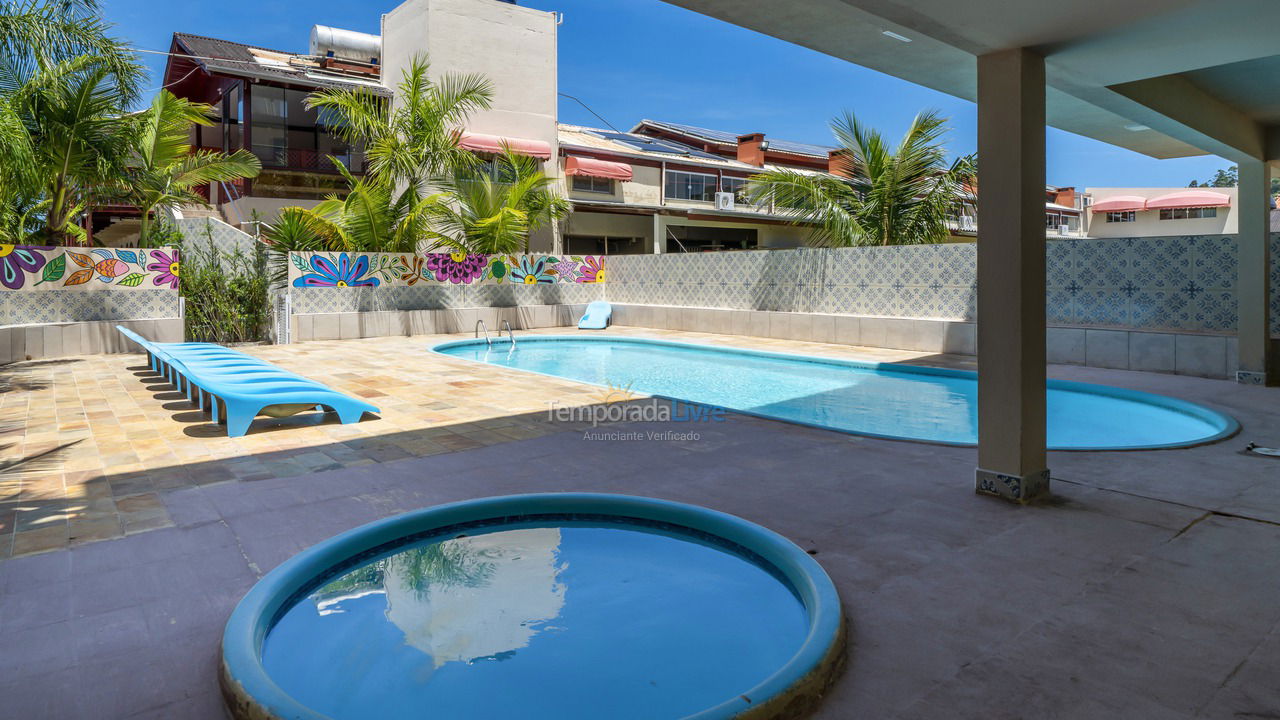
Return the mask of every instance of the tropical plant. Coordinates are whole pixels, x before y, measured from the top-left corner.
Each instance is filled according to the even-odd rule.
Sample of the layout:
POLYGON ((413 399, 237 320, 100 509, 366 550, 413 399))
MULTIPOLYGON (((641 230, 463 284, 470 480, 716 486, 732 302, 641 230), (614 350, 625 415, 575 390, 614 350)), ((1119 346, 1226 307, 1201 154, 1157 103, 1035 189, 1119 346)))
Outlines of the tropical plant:
MULTIPOLYGON (((269 276, 266 250, 258 243, 249 251, 238 248, 230 252, 217 249, 212 237, 212 230, 206 224, 205 239, 182 242, 181 290, 186 301, 185 327, 187 340, 223 343, 260 341, 265 339, 270 320, 270 305, 268 301, 269 276)), ((161 222, 156 229, 158 235, 169 232, 161 222)))
POLYGON ((137 99, 144 73, 126 43, 109 35, 111 25, 102 20, 99 2, 91 0, 0 0, 0 94, 13 93, 39 72, 67 60, 82 57, 92 57, 105 68, 115 84, 123 108, 137 99))
POLYGON ((27 176, 31 186, 17 190, 7 201, 30 203, 16 234, 24 234, 29 221, 39 220, 33 235, 44 237, 50 245, 72 240, 83 242, 87 234, 76 222, 102 188, 122 172, 128 146, 127 120, 123 118, 117 86, 106 63, 91 55, 61 62, 41 70, 7 99, 13 111, 21 119, 26 132, 33 166, 27 176))
POLYGON ((141 229, 139 245, 146 247, 152 239, 150 232, 151 213, 159 209, 172 209, 184 204, 207 204, 206 200, 195 192, 193 188, 213 182, 222 182, 257 176, 261 168, 259 158, 243 148, 231 154, 204 150, 193 153, 187 141, 191 125, 212 125, 209 106, 179 98, 163 88, 154 98, 150 108, 140 116, 133 146, 135 157, 130 163, 119 189, 123 197, 140 210, 141 229))
MULTIPOLYGON (((312 208, 288 207, 282 209, 276 222, 268 228, 264 240, 273 253, 330 251, 335 252, 369 251, 376 252, 416 252, 424 238, 428 237, 427 225, 432 213, 430 209, 440 201, 438 196, 420 197, 412 186, 397 193, 389 181, 375 176, 355 177, 338 161, 333 160, 335 166, 348 182, 349 189, 344 198, 333 194, 312 208)), ((276 280, 282 279, 287 267, 281 261, 275 268, 276 280)))
POLYGON ((422 194, 423 183, 432 178, 452 173, 456 167, 475 166, 475 156, 459 147, 460 128, 472 113, 492 107, 493 85, 484 75, 447 73, 435 81, 428 76, 429 65, 425 57, 415 57, 402 75, 393 106, 383 97, 365 88, 322 90, 308 97, 308 106, 318 109, 321 121, 330 131, 348 143, 363 145, 369 174, 422 194))
POLYGON ((127 121, 125 111, 136 98, 143 71, 124 43, 107 35, 111 27, 103 21, 95 0, 0 0, 0 239, 9 242, 60 242, 83 239, 85 233, 76 223, 101 183, 119 171, 124 156, 127 121))
POLYGON ((442 189, 442 198, 426 207, 430 222, 429 236, 434 246, 475 254, 501 254, 528 253, 531 233, 568 215, 571 206, 554 188, 553 181, 543 173, 537 159, 512 153, 508 147, 494 159, 492 169, 459 168, 450 177, 438 179, 435 184, 442 189))
POLYGON ((835 176, 784 169, 773 170, 754 176, 748 187, 748 197, 758 205, 771 204, 794 222, 812 227, 811 244, 825 246, 913 244, 942 242, 949 236, 947 221, 962 204, 965 186, 972 184, 974 176, 971 156, 960 157, 948 164, 942 140, 948 121, 935 110, 919 113, 896 148, 891 148, 879 132, 864 126, 851 111, 832 121, 831 128, 839 146, 835 176))

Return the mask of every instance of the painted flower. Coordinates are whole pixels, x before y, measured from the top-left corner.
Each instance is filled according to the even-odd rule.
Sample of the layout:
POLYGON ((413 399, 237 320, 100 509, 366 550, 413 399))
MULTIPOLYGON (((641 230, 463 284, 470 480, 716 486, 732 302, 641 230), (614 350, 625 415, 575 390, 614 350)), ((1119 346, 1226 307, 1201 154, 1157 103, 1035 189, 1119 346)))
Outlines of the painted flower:
POLYGON ((293 280, 293 287, 346 287, 379 286, 381 281, 377 278, 365 276, 369 269, 369 259, 367 255, 358 255, 353 263, 348 253, 339 253, 336 266, 331 259, 318 255, 313 255, 310 259, 310 266, 313 271, 293 280))
POLYGON ((579 263, 572 260, 566 259, 554 264, 560 279, 564 282, 572 282, 578 277, 579 267, 579 263))
POLYGON ((53 246, 21 246, 0 244, 0 284, 9 289, 19 289, 24 285, 27 273, 33 273, 41 269, 47 261, 43 251, 53 250, 53 246))
POLYGON ((468 254, 461 252, 451 253, 431 253, 426 255, 426 266, 433 274, 437 281, 446 281, 456 284, 468 284, 482 276, 488 265, 488 256, 481 254, 468 254))
POLYGON ((578 277, 577 282, 582 283, 601 283, 605 281, 606 275, 604 267, 603 258, 592 256, 585 256, 580 270, 582 274, 578 277))
POLYGON ((520 259, 518 264, 513 263, 510 274, 512 283, 533 284, 551 284, 555 282, 556 269, 547 267, 547 257, 542 257, 534 260, 527 256, 520 259))
POLYGON ((179 284, 179 276, 180 272, 178 255, 176 251, 171 254, 157 250, 151 252, 151 263, 147 265, 147 270, 154 271, 160 273, 152 279, 154 285, 159 286, 167 283, 171 289, 176 289, 179 284))

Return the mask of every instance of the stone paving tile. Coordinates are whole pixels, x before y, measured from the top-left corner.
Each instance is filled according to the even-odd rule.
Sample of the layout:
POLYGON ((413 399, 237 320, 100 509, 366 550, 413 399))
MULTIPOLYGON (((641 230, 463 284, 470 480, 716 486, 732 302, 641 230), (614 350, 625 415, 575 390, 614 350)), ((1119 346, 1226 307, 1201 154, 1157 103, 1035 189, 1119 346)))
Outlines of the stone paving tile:
MULTIPOLYGON (((0 475, 0 560, 166 527, 173 523, 163 506, 132 499, 182 488, 227 482, 251 482, 465 451, 548 435, 568 426, 546 422, 545 411, 552 399, 566 406, 598 403, 600 390, 577 383, 472 363, 426 352, 430 344, 460 336, 420 336, 248 347, 243 350, 350 393, 372 399, 383 412, 354 425, 340 425, 332 415, 307 413, 276 420, 259 419, 246 437, 231 439, 162 378, 151 373, 141 355, 92 356, 11 364, 0 369, 7 392, 0 394, 0 443, 12 446, 21 461, 0 475)), ((965 364, 965 359, 931 357, 920 353, 685 332, 614 328, 609 333, 693 339, 704 342, 870 360, 965 364)), ((576 329, 556 328, 529 333, 574 333, 576 329)))

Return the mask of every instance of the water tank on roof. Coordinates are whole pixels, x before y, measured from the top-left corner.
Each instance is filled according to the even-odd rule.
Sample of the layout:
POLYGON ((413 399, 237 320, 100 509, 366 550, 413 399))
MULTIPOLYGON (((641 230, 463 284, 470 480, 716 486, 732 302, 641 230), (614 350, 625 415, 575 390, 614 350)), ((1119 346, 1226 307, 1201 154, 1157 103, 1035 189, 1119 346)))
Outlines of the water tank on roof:
POLYGON ((310 37, 310 54, 314 56, 329 57, 375 64, 380 63, 381 49, 381 40, 380 36, 343 29, 319 25, 313 25, 310 37))

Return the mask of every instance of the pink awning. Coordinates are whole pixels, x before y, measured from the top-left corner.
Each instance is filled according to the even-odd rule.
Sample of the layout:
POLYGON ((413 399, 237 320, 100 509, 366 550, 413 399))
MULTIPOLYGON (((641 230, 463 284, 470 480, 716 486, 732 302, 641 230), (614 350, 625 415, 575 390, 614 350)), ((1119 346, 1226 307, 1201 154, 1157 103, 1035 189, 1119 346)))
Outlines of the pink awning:
POLYGON ((1141 196, 1121 195, 1109 197, 1093 204, 1090 209, 1094 212, 1109 212, 1138 211, 1147 209, 1147 199, 1141 196))
POLYGON ((632 166, 628 164, 575 156, 570 156, 566 158, 565 175, 570 176, 578 175, 625 181, 630 181, 633 177, 632 166))
POLYGON ((513 153, 532 157, 548 161, 552 156, 552 149, 550 144, 539 140, 507 137, 463 131, 458 146, 470 151, 497 154, 503 151, 504 146, 509 148, 513 153))
POLYGON ((1229 207, 1232 199, 1227 194, 1203 190, 1184 190, 1160 196, 1147 201, 1147 209, 1189 208, 1214 207, 1229 207))

